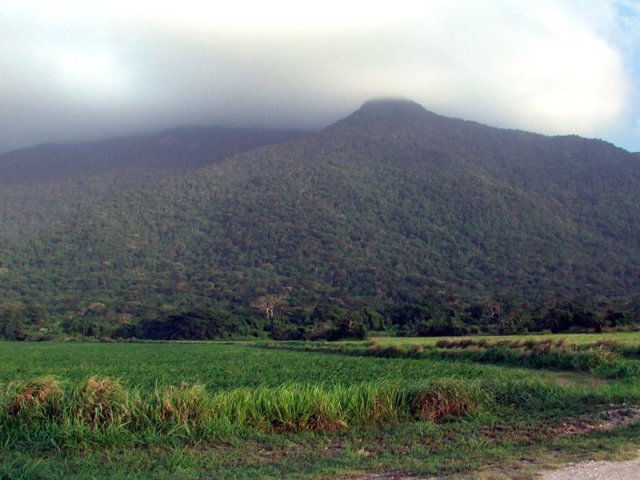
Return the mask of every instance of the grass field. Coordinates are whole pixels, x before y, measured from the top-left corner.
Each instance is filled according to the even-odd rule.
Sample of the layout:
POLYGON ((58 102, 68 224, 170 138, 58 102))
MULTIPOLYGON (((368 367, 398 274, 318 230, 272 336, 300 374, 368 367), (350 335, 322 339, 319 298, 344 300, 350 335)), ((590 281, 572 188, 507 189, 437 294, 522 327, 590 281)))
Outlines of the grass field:
POLYGON ((544 336, 505 337, 458 343, 460 339, 376 339, 372 342, 263 344, 247 342, 169 343, 0 343, 0 478, 347 478, 372 472, 400 472, 419 475, 470 475, 474 478, 527 478, 544 463, 575 459, 620 456, 637 450, 640 385, 637 351, 640 344, 639 334, 609 334, 598 336, 563 336, 564 342, 545 342, 544 336))
MULTIPOLYGON (((546 338, 563 339, 572 344, 584 344, 593 343, 597 341, 612 340, 625 345, 636 346, 640 346, 640 332, 613 332, 609 333, 591 334, 593 333, 576 334, 555 334, 551 335, 545 334, 513 335, 499 336, 500 340, 541 340, 546 338)), ((403 344, 434 345, 443 337, 374 337, 374 341, 384 344, 392 344, 390 345, 403 344)), ((458 339, 471 338, 476 340, 485 339, 494 339, 497 337, 487 336, 474 336, 472 337, 454 337, 458 339)))
MULTIPOLYGON (((203 384, 210 392, 240 387, 277 386, 287 383, 316 384, 354 384, 373 381, 377 382, 390 381, 409 385, 436 378, 474 379, 494 376, 517 379, 527 375, 527 371, 497 366, 442 360, 417 362, 412 359, 395 359, 392 363, 384 358, 327 355, 320 352, 303 352, 280 349, 274 350, 259 348, 248 342, 226 343, 221 342, 167 343, 32 343, 0 342, 0 384, 19 379, 31 379, 45 375, 54 375, 66 380, 78 382, 92 375, 119 378, 126 386, 148 388, 157 385, 175 385, 180 383, 203 384)), ((277 346, 297 345, 285 342, 277 346)), ((328 343, 318 345, 352 345, 328 343)))

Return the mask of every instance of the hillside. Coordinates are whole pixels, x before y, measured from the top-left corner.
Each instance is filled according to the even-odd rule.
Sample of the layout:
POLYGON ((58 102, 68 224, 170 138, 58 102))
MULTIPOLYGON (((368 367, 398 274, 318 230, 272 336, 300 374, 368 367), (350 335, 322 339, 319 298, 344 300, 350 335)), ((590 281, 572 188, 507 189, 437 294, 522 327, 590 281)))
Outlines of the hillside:
POLYGON ((320 305, 337 305, 352 309, 368 307, 379 312, 434 296, 452 301, 482 302, 499 297, 517 298, 537 304, 579 297, 621 299, 637 294, 640 283, 640 200, 640 164, 636 156, 602 141, 574 137, 553 137, 488 127, 476 123, 438 116, 409 101, 371 101, 352 115, 315 134, 291 142, 264 147, 150 186, 109 199, 5 255, 2 287, 6 297, 73 326, 92 321, 120 324, 204 308, 245 318, 249 329, 259 317, 259 305, 266 295, 280 298, 278 314, 290 319, 308 315, 320 305))
POLYGON ((90 205, 131 188, 149 184, 165 178, 220 161, 228 156, 269 144, 277 143, 302 136, 306 132, 290 130, 269 130, 214 127, 188 127, 169 130, 156 134, 117 138, 99 141, 73 144, 50 144, 13 151, 0 156, 0 245, 13 241, 23 242, 24 237, 81 212, 90 205))

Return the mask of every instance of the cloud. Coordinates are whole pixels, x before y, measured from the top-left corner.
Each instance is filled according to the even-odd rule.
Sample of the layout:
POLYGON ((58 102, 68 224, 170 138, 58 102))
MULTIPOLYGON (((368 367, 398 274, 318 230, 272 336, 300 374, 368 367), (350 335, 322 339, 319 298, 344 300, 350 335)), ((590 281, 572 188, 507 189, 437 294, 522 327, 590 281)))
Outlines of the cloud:
POLYGON ((241 1, 227 4, 190 0, 178 2, 71 1, 51 2, 40 0, 0 1, 0 96, 4 112, 0 120, 0 150, 46 140, 69 140, 166 127, 183 123, 212 123, 320 127, 343 116, 372 96, 397 95, 411 98, 436 111, 498 125, 550 133, 611 134, 612 124, 623 130, 637 109, 629 107, 634 85, 632 53, 634 47, 632 23, 638 19, 637 4, 629 1, 594 0, 587 5, 566 0, 490 0, 476 3, 460 0, 343 2, 241 1))

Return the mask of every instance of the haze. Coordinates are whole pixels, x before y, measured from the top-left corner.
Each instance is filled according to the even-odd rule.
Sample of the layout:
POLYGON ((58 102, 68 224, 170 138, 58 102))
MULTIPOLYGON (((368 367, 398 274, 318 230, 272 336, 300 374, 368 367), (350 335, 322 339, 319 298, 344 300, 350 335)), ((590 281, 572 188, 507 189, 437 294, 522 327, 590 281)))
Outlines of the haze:
POLYGON ((154 130, 185 124, 320 128, 349 113, 370 97, 399 96, 410 98, 437 112, 499 126, 524 129, 549 134, 572 134, 603 138, 631 151, 640 151, 640 3, 636 1, 596 0, 585 2, 550 0, 531 2, 517 0, 354 2, 235 1, 232 6, 225 2, 24 1, 0 1, 0 152, 44 142, 73 141, 154 130))

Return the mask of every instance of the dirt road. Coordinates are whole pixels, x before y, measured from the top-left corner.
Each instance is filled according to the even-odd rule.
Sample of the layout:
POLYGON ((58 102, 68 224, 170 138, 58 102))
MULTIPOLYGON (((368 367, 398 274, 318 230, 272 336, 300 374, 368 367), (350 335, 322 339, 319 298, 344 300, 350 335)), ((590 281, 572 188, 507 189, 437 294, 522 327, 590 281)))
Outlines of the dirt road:
POLYGON ((570 465, 561 468, 561 469, 545 473, 542 478, 545 480, 640 480, 640 460, 630 460, 632 461, 614 462, 603 461, 595 462, 588 462, 570 465))

